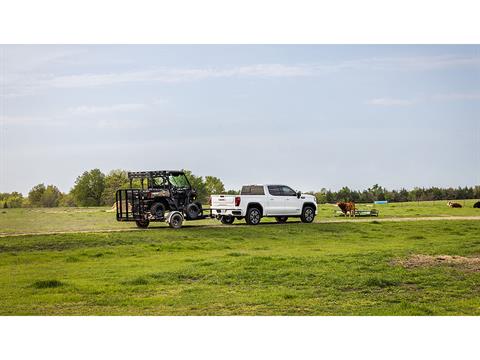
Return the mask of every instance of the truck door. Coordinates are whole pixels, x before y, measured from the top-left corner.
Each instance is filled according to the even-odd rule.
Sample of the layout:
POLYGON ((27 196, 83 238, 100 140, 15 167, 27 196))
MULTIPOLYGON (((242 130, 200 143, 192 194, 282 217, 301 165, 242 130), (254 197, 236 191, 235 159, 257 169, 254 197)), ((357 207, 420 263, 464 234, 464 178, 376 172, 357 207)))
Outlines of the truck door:
POLYGON ((286 209, 285 198, 282 194, 280 186, 276 185, 269 185, 268 188, 267 205, 268 207, 266 212, 268 216, 277 215, 283 215, 286 213, 286 209))
POLYGON ((302 200, 297 197, 297 193, 294 190, 287 186, 281 186, 279 187, 284 199, 284 208, 285 212, 282 214, 293 215, 299 215, 301 214, 302 206, 302 200))

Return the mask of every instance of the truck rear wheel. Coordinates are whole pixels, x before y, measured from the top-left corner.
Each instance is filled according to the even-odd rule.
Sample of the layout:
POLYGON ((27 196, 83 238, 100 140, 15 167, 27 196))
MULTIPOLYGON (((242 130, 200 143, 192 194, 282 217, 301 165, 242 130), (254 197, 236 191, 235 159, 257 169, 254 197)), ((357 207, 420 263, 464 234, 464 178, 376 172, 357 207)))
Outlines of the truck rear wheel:
POLYGON ((275 217, 276 221, 279 223, 285 223, 288 219, 288 217, 286 216, 278 216, 280 217, 275 217))
POLYGON ((233 224, 233 223, 235 219, 233 216, 227 215, 223 215, 225 216, 222 216, 220 220, 221 220, 222 224, 229 224, 227 225, 233 224))
POLYGON ((145 229, 148 228, 149 224, 149 220, 137 220, 136 222, 136 226, 139 228, 145 229))
POLYGON ((260 223, 261 217, 261 211, 256 207, 252 207, 248 209, 247 212, 245 219, 248 225, 256 225, 260 223))

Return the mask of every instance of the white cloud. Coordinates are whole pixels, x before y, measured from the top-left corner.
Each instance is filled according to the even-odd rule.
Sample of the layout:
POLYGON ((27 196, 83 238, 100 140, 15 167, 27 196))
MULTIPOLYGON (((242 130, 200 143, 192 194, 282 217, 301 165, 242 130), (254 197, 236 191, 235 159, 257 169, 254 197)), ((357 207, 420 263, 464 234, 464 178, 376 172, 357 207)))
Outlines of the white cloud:
POLYGON ((377 98, 367 101, 367 104, 375 106, 383 106, 387 107, 392 106, 406 106, 413 105, 416 101, 412 100, 391 98, 377 98))
MULTIPOLYGON (((348 70, 393 71, 424 71, 463 67, 480 67, 480 57, 474 57, 451 55, 437 55, 439 56, 365 58, 329 63, 291 64, 255 64, 227 67, 211 67, 175 68, 165 67, 145 70, 104 73, 87 73, 60 75, 49 73, 16 72, 8 73, 4 82, 4 93, 0 96, 9 97, 32 94, 48 89, 86 88, 133 83, 150 83, 154 82, 169 83, 196 81, 215 78, 244 78, 248 77, 263 78, 274 78, 320 76, 329 73, 348 70)), ((58 59, 68 55, 57 54, 58 59)))
POLYGON ((80 106, 67 109, 69 113, 73 115, 93 115, 110 113, 123 112, 127 112, 141 110, 145 109, 147 106, 144 104, 137 104, 134 103, 130 104, 118 104, 106 106, 80 106))

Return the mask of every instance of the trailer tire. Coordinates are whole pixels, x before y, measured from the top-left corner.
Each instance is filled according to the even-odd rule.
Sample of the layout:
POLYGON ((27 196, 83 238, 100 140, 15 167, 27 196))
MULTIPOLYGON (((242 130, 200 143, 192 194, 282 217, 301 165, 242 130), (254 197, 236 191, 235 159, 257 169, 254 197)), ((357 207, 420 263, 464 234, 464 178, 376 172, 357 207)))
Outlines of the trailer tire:
POLYGON ((174 229, 179 229, 182 227, 183 221, 183 217, 181 213, 177 212, 176 212, 170 216, 169 221, 169 227, 173 228, 174 229))
POLYGON ((148 228, 149 224, 149 220, 136 220, 135 223, 136 221, 136 226, 139 228, 145 229, 148 228))
POLYGON ((233 224, 233 223, 235 219, 233 216, 229 215, 225 215, 221 217, 221 220, 220 218, 222 224, 226 224, 228 225, 233 224))
POLYGON ((276 221, 279 223, 286 223, 288 219, 288 217, 286 216, 277 216, 279 217, 275 217, 276 221))
POLYGON ((258 207, 250 207, 247 211, 245 219, 248 225, 258 225, 260 222, 262 216, 261 211, 258 207))

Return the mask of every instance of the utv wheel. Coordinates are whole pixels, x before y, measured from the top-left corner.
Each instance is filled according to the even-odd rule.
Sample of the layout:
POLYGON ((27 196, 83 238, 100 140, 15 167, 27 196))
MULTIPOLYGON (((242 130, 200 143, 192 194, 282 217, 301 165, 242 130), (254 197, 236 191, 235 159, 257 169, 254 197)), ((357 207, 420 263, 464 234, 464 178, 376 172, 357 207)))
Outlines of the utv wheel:
POLYGON ((288 217, 286 216, 282 216, 278 217, 275 217, 276 221, 279 223, 285 223, 288 219, 288 217))
POLYGON ((227 224, 229 225, 233 223, 235 219, 233 216, 227 215, 226 216, 222 216, 220 220, 221 220, 222 224, 227 224))
POLYGON ((261 212, 258 208, 254 207, 252 207, 248 209, 247 212, 245 219, 248 225, 256 225, 260 223, 261 217, 261 212))
POLYGON ((194 220, 200 217, 202 213, 202 211, 201 204, 200 204, 196 202, 194 203, 192 203, 187 206, 185 211, 186 217, 189 220, 194 220))
POLYGON ((169 220, 169 225, 171 228, 178 229, 182 227, 183 221, 183 216, 179 213, 177 212, 172 215, 171 216, 169 220))
POLYGON ((153 216, 157 219, 163 219, 165 214, 165 205, 162 203, 156 203, 151 207, 150 211, 153 216))
POLYGON ((146 229, 149 225, 149 220, 138 220, 137 219, 136 224, 138 228, 146 229))
POLYGON ((313 207, 309 206, 305 206, 302 212, 301 217, 301 221, 305 223, 312 223, 315 217, 315 210, 313 207))

